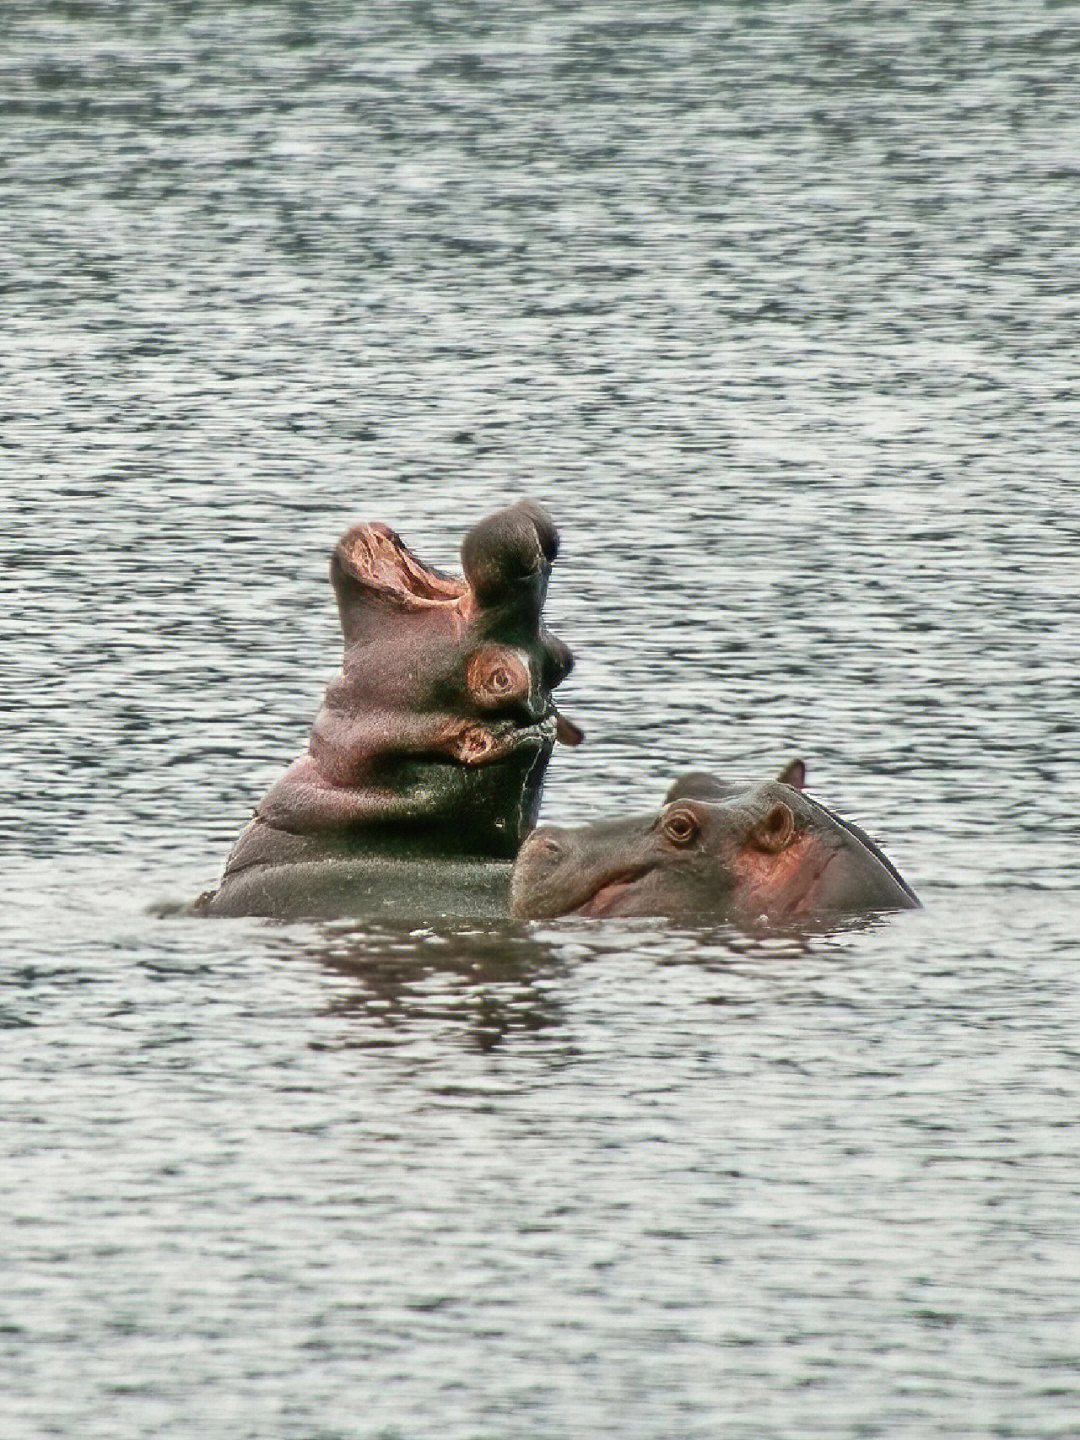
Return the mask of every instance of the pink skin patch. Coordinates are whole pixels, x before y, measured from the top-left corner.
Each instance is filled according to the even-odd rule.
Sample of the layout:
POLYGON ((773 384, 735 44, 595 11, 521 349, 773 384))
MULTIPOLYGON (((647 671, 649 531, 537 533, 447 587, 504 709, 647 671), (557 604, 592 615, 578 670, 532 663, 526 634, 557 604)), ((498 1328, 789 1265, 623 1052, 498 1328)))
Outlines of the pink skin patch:
POLYGON ((771 919, 782 919, 805 914, 813 910, 820 894, 822 878, 838 851, 814 835, 804 834, 777 855, 746 847, 736 855, 732 868, 736 878, 735 897, 739 912, 754 918, 765 915, 771 919))
POLYGON ((611 914, 621 898, 630 891, 639 879, 649 871, 647 867, 624 873, 605 882, 582 904, 576 907, 573 913, 590 918, 598 918, 611 914))
POLYGON ((469 587, 463 581, 435 574, 411 553, 394 531, 382 524, 360 524, 349 530, 338 543, 335 556, 347 573, 371 590, 393 596, 399 605, 415 608, 430 605, 456 605, 461 609, 472 608, 469 587))

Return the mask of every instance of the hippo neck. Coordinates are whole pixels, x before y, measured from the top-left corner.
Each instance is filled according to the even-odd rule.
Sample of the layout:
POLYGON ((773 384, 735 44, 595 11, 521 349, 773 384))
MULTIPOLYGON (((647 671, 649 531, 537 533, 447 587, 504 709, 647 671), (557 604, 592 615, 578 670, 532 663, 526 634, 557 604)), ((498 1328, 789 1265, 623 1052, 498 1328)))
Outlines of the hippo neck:
POLYGON ((219 889, 196 902, 196 913, 221 916, 265 916, 283 920, 382 917, 397 924, 443 920, 454 922, 508 920, 511 862, 486 859, 394 857, 369 851, 354 857, 318 857, 283 863, 257 865, 227 874, 219 889))

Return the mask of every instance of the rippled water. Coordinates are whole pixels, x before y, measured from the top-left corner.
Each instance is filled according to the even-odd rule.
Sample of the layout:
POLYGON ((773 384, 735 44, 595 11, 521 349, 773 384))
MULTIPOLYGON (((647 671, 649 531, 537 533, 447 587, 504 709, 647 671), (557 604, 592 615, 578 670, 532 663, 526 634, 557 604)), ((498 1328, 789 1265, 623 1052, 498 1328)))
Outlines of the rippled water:
POLYGON ((0 421, 6 741, 0 1336, 6 1436, 136 1437, 669 1437, 1073 1436, 1080 1411, 1080 1032, 1076 655, 1080 645, 1077 337, 1080 318, 1080 10, 1066 3, 962 5, 271 3, 9 0, 0 10, 0 421), (756 777, 804 754, 813 792, 877 836, 926 904, 885 924, 797 942, 629 921, 451 931, 201 921, 158 912, 212 884, 249 810, 302 743, 339 651, 325 555, 352 520, 387 520, 430 562, 449 566, 470 523, 521 493, 545 503, 564 534, 548 614, 579 656, 562 706, 589 734, 550 769, 544 814, 555 821, 651 805, 688 765, 756 777))

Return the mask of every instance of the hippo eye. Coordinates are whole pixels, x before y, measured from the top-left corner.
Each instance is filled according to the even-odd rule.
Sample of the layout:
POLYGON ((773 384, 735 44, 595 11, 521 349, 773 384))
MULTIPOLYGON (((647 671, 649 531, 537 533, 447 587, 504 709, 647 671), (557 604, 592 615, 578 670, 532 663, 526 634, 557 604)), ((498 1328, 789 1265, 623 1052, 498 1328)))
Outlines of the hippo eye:
POLYGON ((697 836, 700 828, 696 817, 690 812, 683 810, 676 810, 666 816, 663 821, 662 828, 663 833, 668 840, 677 845, 686 845, 692 842, 697 836))

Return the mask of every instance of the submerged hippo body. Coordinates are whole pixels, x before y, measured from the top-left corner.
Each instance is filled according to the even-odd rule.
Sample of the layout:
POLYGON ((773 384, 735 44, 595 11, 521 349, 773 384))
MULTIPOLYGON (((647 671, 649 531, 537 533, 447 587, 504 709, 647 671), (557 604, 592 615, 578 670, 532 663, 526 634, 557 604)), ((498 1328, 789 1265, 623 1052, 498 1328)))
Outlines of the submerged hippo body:
POLYGON ((394 532, 382 525, 358 525, 342 536, 331 557, 331 572, 344 638, 343 670, 329 685, 305 752, 268 792, 231 853, 220 889, 198 903, 205 913, 283 915, 360 913, 380 908, 376 895, 426 894, 442 873, 447 896, 483 892, 505 914, 509 864, 536 819, 544 773, 556 738, 576 745, 581 733, 556 713, 551 693, 573 666, 569 650, 541 627, 541 613, 558 540, 553 524, 541 510, 525 501, 479 522, 462 542, 463 581, 423 566, 394 532))
MULTIPOLYGON (((559 915, 705 917, 777 924, 796 924, 918 906, 914 893, 869 837, 786 782, 771 782, 731 795, 726 784, 697 773, 675 782, 659 815, 605 821, 575 829, 543 828, 532 833, 520 851, 512 877, 512 911, 518 918, 550 918, 559 915)), ((792 772, 801 787, 802 772, 792 772)))

